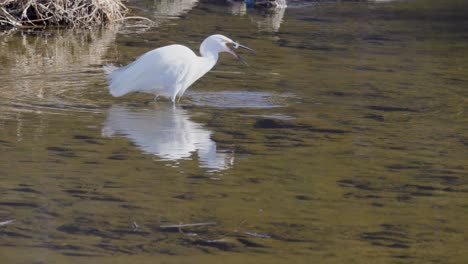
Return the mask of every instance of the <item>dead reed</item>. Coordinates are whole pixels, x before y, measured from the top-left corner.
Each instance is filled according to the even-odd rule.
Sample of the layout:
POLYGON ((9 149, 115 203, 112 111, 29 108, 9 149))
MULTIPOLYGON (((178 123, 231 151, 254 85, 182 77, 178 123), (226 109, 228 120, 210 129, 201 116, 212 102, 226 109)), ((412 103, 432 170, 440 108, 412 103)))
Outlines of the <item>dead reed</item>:
POLYGON ((33 28, 38 27, 56 26, 77 27, 88 27, 96 25, 100 25, 109 22, 123 19, 128 10, 121 0, 0 0, 0 26, 5 27, 33 28))

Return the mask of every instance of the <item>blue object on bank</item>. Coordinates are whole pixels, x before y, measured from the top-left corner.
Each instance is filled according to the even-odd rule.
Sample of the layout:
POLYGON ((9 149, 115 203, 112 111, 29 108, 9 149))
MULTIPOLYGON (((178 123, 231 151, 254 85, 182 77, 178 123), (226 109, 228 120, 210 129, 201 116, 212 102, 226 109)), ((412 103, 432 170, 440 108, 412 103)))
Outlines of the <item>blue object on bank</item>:
POLYGON ((244 0, 245 3, 247 7, 254 7, 255 5, 256 0, 244 0))

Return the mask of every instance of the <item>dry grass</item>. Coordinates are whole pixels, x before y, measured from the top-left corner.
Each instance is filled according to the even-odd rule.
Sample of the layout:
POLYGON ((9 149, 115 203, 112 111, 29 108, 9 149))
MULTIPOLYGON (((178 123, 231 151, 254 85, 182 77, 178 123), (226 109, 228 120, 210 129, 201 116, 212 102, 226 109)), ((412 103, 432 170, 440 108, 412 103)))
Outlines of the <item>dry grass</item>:
POLYGON ((37 27, 56 26, 79 27, 87 27, 95 25, 100 25, 112 21, 123 19, 128 9, 124 5, 121 0, 0 0, 0 26, 19 27, 37 27))

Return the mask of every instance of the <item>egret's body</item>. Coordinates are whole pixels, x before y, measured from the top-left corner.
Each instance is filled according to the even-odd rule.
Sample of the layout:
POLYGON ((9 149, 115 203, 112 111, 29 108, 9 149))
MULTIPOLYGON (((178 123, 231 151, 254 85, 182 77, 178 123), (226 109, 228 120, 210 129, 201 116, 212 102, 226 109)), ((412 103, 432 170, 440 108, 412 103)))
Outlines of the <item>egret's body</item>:
POLYGON ((248 48, 238 44, 226 37, 221 35, 212 35, 204 40, 200 47, 201 56, 197 56, 192 50, 182 45, 175 44, 155 49, 144 54, 135 61, 128 65, 123 67, 110 70, 108 77, 110 93, 114 96, 122 96, 131 92, 142 92, 169 97, 175 102, 176 97, 181 97, 188 87, 214 67, 218 59, 220 52, 229 52, 239 59, 242 59, 226 44, 230 44, 236 47, 248 48))

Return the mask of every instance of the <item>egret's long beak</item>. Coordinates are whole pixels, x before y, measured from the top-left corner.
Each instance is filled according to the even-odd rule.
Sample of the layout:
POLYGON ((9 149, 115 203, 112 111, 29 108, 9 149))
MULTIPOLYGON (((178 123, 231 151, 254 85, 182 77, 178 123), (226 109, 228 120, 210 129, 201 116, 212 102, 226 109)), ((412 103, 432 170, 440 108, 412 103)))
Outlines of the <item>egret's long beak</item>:
MULTIPOLYGON (((237 49, 238 48, 242 48, 250 51, 254 53, 256 51, 246 46, 240 44, 236 42, 233 42, 232 44, 233 48, 237 49)), ((233 54, 239 61, 248 66, 247 62, 240 57, 235 51, 231 49, 231 54, 233 54)))
POLYGON ((241 48, 246 49, 254 53, 255 53, 255 50, 252 49, 248 47, 235 42, 234 41, 233 46, 235 49, 236 49, 240 47, 241 48))

